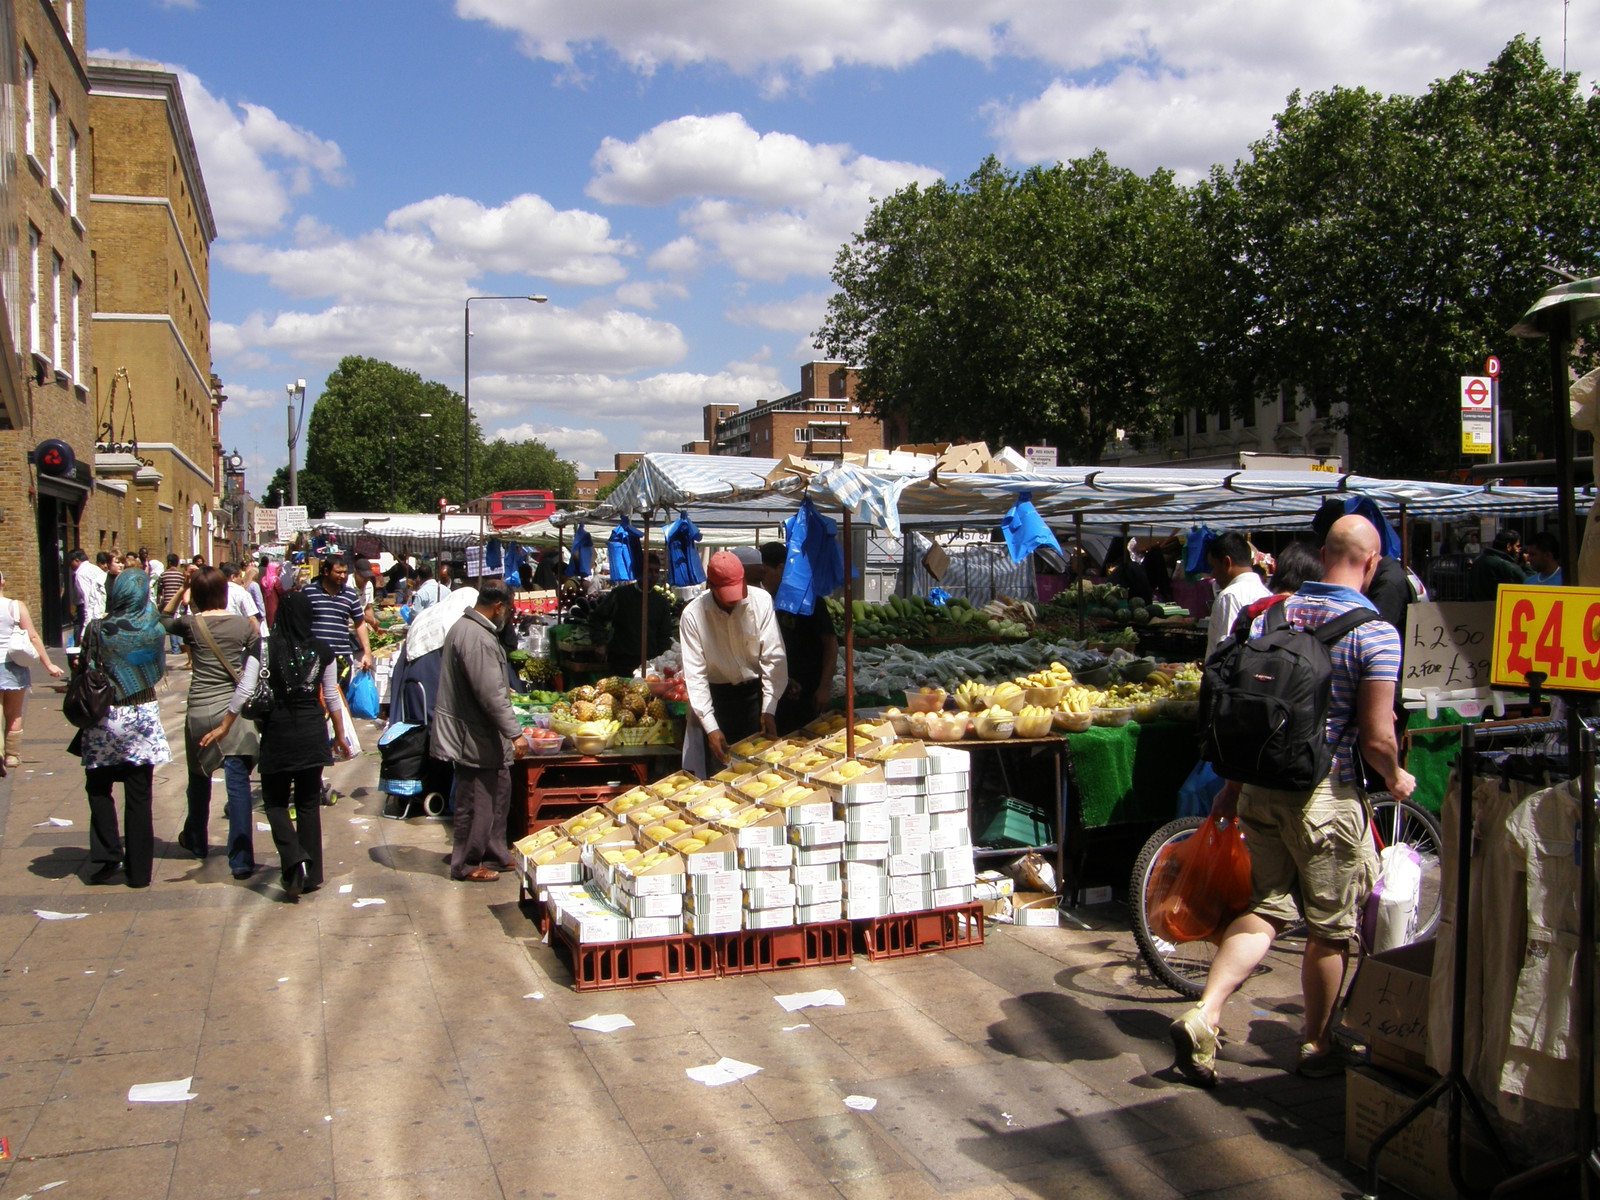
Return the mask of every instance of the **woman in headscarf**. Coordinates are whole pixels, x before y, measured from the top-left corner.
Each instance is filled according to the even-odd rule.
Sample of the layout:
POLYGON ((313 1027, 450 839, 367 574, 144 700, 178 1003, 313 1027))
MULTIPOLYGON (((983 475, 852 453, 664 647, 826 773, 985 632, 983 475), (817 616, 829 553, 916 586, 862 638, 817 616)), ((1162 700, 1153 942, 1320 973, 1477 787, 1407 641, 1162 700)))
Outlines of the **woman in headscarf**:
POLYGON ((235 879, 247 879, 255 870, 250 775, 258 749, 256 731, 250 723, 232 730, 227 738, 203 747, 200 741, 222 719, 250 654, 259 655, 259 638, 248 619, 228 609, 228 586, 222 570, 203 566, 167 605, 164 625, 169 631, 181 634, 193 653, 184 732, 187 770, 187 819, 177 838, 179 846, 203 861, 208 852, 208 832, 213 773, 220 767, 224 771, 229 865, 235 879), (183 602, 189 605, 189 616, 172 615, 183 602))
POLYGON ((23 711, 31 680, 31 669, 25 663, 10 659, 4 652, 17 628, 22 629, 33 648, 35 656, 53 678, 61 678, 64 673, 51 659, 34 626, 26 603, 4 595, 5 579, 0 573, 0 711, 5 721, 4 750, 4 769, 20 766, 20 753, 23 731, 23 711))
POLYGON ((140 569, 124 569, 108 582, 107 614, 86 628, 81 660, 95 663, 110 679, 115 695, 102 723, 79 731, 72 748, 82 757, 90 812, 91 883, 106 883, 121 868, 128 887, 147 888, 151 879, 154 840, 152 810, 153 769, 171 760, 171 751, 161 723, 154 687, 164 674, 166 633, 150 597, 148 576, 140 569), (123 786, 124 812, 121 834, 111 789, 119 781, 123 786))
POLYGON ((261 600, 263 607, 264 627, 269 630, 274 623, 280 595, 278 585, 280 567, 277 561, 262 557, 260 565, 259 587, 262 594, 261 600))
MULTIPOLYGON (((336 742, 341 757, 347 756, 349 747, 338 686, 336 658, 313 636, 311 600, 302 590, 282 597, 266 656, 273 704, 269 715, 260 722, 260 773, 264 808, 280 858, 282 886, 290 903, 323 883, 320 804, 322 770, 332 763, 324 714, 335 714, 336 742)), ((246 660, 244 672, 220 724, 200 739, 204 748, 227 738, 246 700, 255 691, 261 668, 259 652, 246 660)))

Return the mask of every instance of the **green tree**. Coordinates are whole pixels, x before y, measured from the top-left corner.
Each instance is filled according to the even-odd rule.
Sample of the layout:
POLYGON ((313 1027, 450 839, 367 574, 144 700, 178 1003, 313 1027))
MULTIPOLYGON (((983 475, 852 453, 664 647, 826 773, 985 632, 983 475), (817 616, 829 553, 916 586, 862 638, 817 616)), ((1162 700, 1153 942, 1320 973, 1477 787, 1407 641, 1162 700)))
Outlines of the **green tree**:
POLYGON ((1134 437, 1154 435, 1168 420, 1184 367, 1193 362, 1200 321, 1190 302, 1204 264, 1190 196, 1163 170, 1146 177, 1115 167, 1099 152, 1088 158, 1013 175, 991 157, 963 184, 912 185, 875 205, 863 230, 837 257, 832 278, 838 287, 818 339, 831 355, 863 364, 857 396, 881 415, 906 419, 913 437, 1054 444, 1065 461, 1095 463, 1119 428, 1134 437))
POLYGON ((571 498, 578 474, 574 464, 561 458, 549 447, 535 439, 513 442, 498 438, 485 444, 474 456, 473 468, 476 490, 483 494, 500 491, 540 489, 550 490, 556 497, 571 498))
MULTIPOLYGON (((302 469, 297 472, 296 487, 300 503, 306 506, 310 518, 321 519, 329 510, 340 511, 339 506, 334 503, 332 489, 320 476, 302 469)), ((265 507, 276 508, 290 503, 289 469, 286 464, 278 468, 271 480, 261 502, 265 507)))
POLYGON ((1330 425, 1347 430, 1355 468, 1369 474, 1414 477, 1459 461, 1458 376, 1479 373, 1488 353, 1504 360, 1500 400, 1516 417, 1518 431, 1549 447, 1547 350, 1505 333, 1535 297, 1556 281, 1546 263, 1594 275, 1600 188, 1593 166, 1600 148, 1600 96, 1581 94, 1577 77, 1548 67, 1536 43, 1518 36, 1485 68, 1437 81, 1424 95, 1386 97, 1353 88, 1290 98, 1273 131, 1230 171, 1218 167, 1196 192, 1215 289, 1204 297, 1206 364, 1194 376, 1214 405, 1243 405, 1280 390, 1329 414, 1330 425))

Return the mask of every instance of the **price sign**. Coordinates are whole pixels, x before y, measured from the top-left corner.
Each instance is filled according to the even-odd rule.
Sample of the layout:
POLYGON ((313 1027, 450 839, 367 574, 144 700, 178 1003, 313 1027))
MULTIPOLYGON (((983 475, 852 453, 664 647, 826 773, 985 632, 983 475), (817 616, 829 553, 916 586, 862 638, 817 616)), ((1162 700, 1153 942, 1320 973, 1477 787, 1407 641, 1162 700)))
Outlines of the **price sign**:
POLYGON ((1494 605, 1488 602, 1411 603, 1406 610, 1407 621, 1400 686, 1403 694, 1412 698, 1428 690, 1452 691, 1488 687, 1495 615, 1494 605))
POLYGON ((1600 692, 1600 589, 1559 587, 1501 585, 1497 596, 1492 681, 1495 685, 1520 688, 1527 687, 1526 675, 1532 671, 1546 674, 1545 688, 1600 692))

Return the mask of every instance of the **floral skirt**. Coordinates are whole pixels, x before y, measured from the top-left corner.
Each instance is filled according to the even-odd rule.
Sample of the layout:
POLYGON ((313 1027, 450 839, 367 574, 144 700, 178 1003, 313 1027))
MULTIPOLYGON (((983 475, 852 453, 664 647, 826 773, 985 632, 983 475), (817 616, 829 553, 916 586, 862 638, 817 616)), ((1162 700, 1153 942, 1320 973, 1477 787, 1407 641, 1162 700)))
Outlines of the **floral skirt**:
POLYGON ((112 706, 101 724, 81 730, 81 761, 85 768, 130 764, 159 766, 172 760, 170 747, 160 719, 159 702, 153 700, 138 705, 112 706))

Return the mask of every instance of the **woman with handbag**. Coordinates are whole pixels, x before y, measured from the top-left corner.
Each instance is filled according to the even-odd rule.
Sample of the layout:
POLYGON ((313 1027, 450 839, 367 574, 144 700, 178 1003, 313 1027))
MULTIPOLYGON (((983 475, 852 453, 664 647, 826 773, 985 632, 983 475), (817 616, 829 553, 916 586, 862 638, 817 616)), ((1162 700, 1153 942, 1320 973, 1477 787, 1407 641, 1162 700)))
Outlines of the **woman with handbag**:
POLYGON ((42 663, 53 678, 61 678, 65 671, 53 663, 32 622, 29 611, 23 602, 4 596, 4 576, 0 573, 0 646, 5 652, 0 658, 0 713, 4 719, 4 768, 8 770, 20 765, 20 750, 23 732, 23 709, 31 682, 31 667, 34 662, 42 663))
POLYGON ((81 728, 68 750, 80 755, 84 767, 90 814, 90 884, 104 884, 121 868, 129 888, 144 888, 150 884, 153 855, 152 785, 154 768, 171 761, 171 751, 162 725, 154 689, 164 673, 166 635, 155 607, 150 603, 148 579, 142 569, 123 570, 108 582, 107 614, 86 627, 79 671, 96 666, 111 682, 110 702, 99 722, 81 728), (112 789, 119 781, 123 786, 124 812, 121 834, 112 789))
POLYGON ((250 776, 258 750, 257 732, 248 721, 232 729, 227 737, 214 744, 202 746, 203 736, 218 725, 240 680, 248 655, 259 654, 259 638, 252 633, 249 620, 228 609, 227 577, 215 567, 201 567, 164 608, 163 623, 168 631, 182 635, 192 649, 193 662, 187 699, 185 745, 188 774, 186 822, 177 839, 179 846, 201 860, 207 856, 212 776, 219 766, 225 774, 228 862, 235 879, 246 879, 255 872, 250 776), (186 616, 172 615, 186 601, 191 612, 186 616))
POLYGON ((242 711, 260 725, 260 771, 264 808, 280 858, 282 884, 288 901, 295 902, 302 893, 314 891, 323 883, 320 804, 322 770, 333 762, 327 734, 326 715, 336 713, 337 747, 343 758, 349 747, 338 686, 336 658, 313 635, 311 602, 304 592, 293 592, 282 598, 263 664, 259 649, 247 659, 241 677, 220 723, 200 740, 204 748, 228 738, 242 711))

